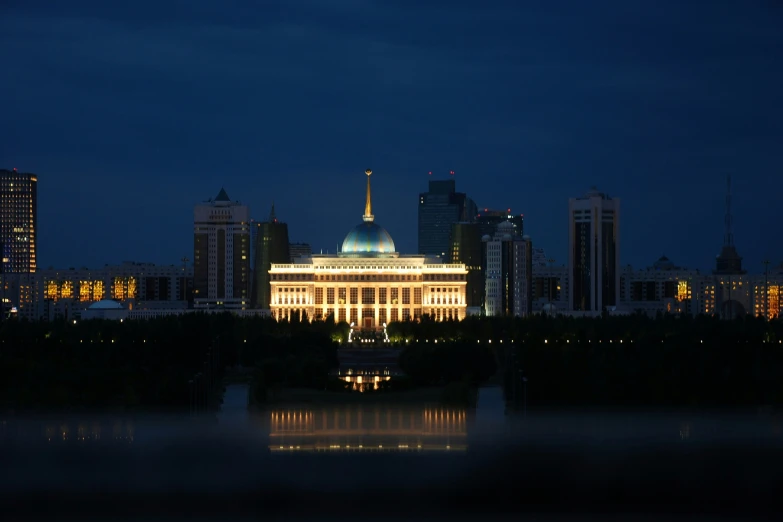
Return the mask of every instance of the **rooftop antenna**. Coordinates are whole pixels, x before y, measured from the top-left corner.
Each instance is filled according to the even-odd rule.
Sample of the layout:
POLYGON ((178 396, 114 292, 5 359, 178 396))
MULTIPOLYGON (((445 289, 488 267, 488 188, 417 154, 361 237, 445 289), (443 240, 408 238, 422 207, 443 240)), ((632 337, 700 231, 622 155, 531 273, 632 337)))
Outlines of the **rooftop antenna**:
POLYGON ((727 174, 727 183, 726 206, 725 223, 724 246, 734 246, 732 213, 731 212, 731 176, 727 174))

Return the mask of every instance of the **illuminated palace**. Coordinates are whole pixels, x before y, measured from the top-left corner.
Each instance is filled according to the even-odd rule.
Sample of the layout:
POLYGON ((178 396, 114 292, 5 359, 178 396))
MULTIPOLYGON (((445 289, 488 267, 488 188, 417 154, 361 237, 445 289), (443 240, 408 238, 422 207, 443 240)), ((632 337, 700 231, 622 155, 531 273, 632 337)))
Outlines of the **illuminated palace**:
POLYGON ((438 321, 451 319, 462 320, 466 313, 466 268, 464 264, 443 264, 440 258, 420 255, 401 255, 395 251, 394 243, 388 232, 374 221, 371 203, 370 179, 371 171, 367 170, 366 202, 363 222, 352 229, 343 242, 341 252, 336 255, 315 255, 297 258, 293 264, 272 264, 270 271, 271 300, 270 307, 273 316, 280 320, 289 320, 293 316, 305 316, 309 319, 321 319, 333 314, 336 321, 346 321, 366 330, 379 329, 388 322, 420 319, 424 313, 438 321))

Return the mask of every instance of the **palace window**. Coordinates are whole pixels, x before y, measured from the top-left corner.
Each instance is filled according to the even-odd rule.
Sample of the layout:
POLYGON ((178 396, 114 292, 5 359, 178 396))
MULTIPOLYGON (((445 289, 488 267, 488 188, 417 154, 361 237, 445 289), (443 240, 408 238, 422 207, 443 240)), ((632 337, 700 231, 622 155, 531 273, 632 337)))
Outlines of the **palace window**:
POLYGON ((402 313, 402 317, 404 322, 405 321, 410 320, 410 309, 408 308, 403 308, 402 313))
POLYGON ((381 324, 387 322, 387 317, 386 310, 385 308, 381 308, 379 311, 379 321, 381 324))
POLYGON ((353 323, 357 323, 358 321, 358 309, 356 308, 351 308, 350 313, 350 322, 353 323))
POLYGON ((374 316, 374 310, 375 309, 366 307, 362 309, 362 318, 373 318, 374 316))
POLYGON ((402 291, 402 304, 407 305, 411 304, 410 301, 410 288, 403 288, 402 291))
POLYGON ((421 320, 422 313, 422 309, 417 307, 418 308, 414 308, 414 320, 419 321, 421 320))
POLYGON ((354 287, 355 288, 350 288, 350 304, 358 304, 358 288, 354 287))
POLYGON ((396 306, 399 302, 399 289, 397 288, 391 288, 391 304, 396 306))
POLYGON ((338 311, 338 322, 345 322, 347 321, 347 317, 345 308, 340 308, 338 311))
POLYGON ((382 304, 383 305, 387 304, 387 289, 385 288, 380 288, 379 291, 379 297, 378 304, 382 304))
POLYGON ((363 287, 362 290, 362 304, 375 304, 375 288, 369 287, 363 287))
POLYGON ((335 301, 335 290, 332 286, 331 288, 327 288, 327 303, 325 304, 332 305, 333 305, 335 301))
POLYGON ((346 294, 347 290, 343 287, 344 288, 338 288, 338 304, 345 304, 346 302, 346 294))
POLYGON ((322 305, 323 303, 323 288, 315 288, 315 304, 318 305, 322 305))
POLYGON ((391 318, 390 322, 394 322, 399 321, 399 311, 397 308, 393 308, 392 310, 391 308, 391 318))
POLYGON ((422 289, 417 287, 418 288, 414 288, 414 304, 419 304, 419 306, 422 302, 422 289))

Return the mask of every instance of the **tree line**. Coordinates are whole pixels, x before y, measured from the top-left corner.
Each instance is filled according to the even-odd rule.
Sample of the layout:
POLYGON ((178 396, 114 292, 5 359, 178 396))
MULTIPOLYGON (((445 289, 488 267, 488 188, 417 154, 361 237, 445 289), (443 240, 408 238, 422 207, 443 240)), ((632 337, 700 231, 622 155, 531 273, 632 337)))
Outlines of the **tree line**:
MULTIPOLYGON (((710 317, 647 317, 642 315, 580 319, 542 315, 528 318, 468 318, 460 322, 392 322, 387 329, 393 346, 401 347, 400 366, 415 386, 484 382, 500 369, 508 390, 520 390, 519 379, 527 377, 528 407, 574 407, 590 405, 635 406, 735 406, 783 403, 783 323, 748 317, 726 322, 710 317)), ((337 367, 337 350, 347 339, 349 326, 332 320, 279 322, 269 318, 242 318, 229 314, 192 314, 141 321, 110 321, 44 322, 6 321, 0 324, 0 411, 39 411, 75 409, 186 410, 191 400, 191 382, 197 374, 209 375, 210 392, 218 394, 226 369, 238 365, 254 368, 269 386, 328 388, 328 371, 337 367)))

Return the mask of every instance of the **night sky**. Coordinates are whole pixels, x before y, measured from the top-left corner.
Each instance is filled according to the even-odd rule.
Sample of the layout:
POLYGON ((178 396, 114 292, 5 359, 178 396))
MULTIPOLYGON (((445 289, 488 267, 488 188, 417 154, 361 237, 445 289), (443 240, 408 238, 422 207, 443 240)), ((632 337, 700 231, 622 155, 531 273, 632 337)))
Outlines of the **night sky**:
POLYGON ((509 208, 526 216, 525 231, 560 264, 567 262, 567 201, 594 186, 621 199, 621 262, 643 268, 663 254, 684 267, 711 269, 722 242, 726 174, 734 176, 735 241, 748 269, 762 272, 762 260, 783 261, 780 204, 783 188, 783 4, 775 0, 569 1, 346 0, 216 1, 1 0, 0 5, 0 117, 0 166, 39 174, 39 267, 102 266, 128 260, 173 264, 192 253, 192 204, 215 196, 221 188, 250 207, 255 219, 265 218, 274 199, 278 218, 288 223, 292 240, 331 250, 362 217, 365 169, 372 167, 375 220, 388 229, 401 253, 416 253, 417 194, 426 190, 429 171, 442 178, 454 169, 459 191, 467 192, 482 207, 509 208))

